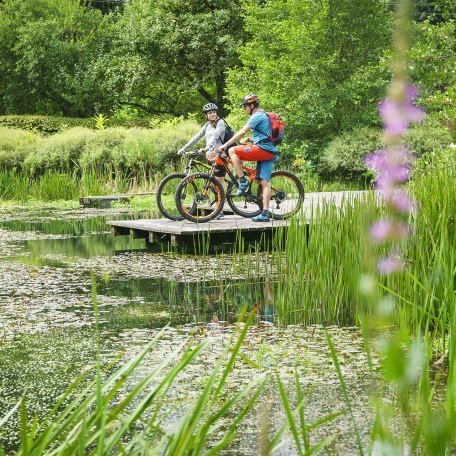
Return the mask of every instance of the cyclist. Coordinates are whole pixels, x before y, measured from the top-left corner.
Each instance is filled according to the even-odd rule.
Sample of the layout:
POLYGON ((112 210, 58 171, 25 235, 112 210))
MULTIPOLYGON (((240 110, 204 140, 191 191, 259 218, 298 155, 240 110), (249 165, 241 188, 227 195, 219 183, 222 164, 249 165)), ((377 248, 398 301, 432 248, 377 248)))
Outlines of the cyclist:
MULTIPOLYGON (((202 110, 207 120, 205 124, 197 134, 178 151, 179 156, 205 136, 206 142, 206 148, 199 151, 206 152, 206 156, 209 161, 213 161, 217 158, 213 152, 214 148, 218 147, 223 143, 227 129, 225 121, 219 117, 217 104, 209 103, 203 106, 202 110)), ((223 186, 224 184, 224 176, 227 174, 225 169, 221 164, 216 164, 215 176, 223 186)))
POLYGON ((249 183, 244 175, 242 167, 242 161, 257 161, 256 178, 259 180, 263 190, 263 211, 257 216, 251 219, 256 222, 269 222, 272 215, 269 209, 271 194, 270 180, 273 166, 278 156, 278 150, 270 139, 270 131, 271 127, 269 119, 263 110, 259 108, 260 100, 256 94, 249 94, 242 100, 241 105, 249 117, 248 122, 229 140, 220 146, 218 150, 222 152, 241 138, 244 137, 249 130, 253 130, 253 137, 246 140, 254 143, 231 147, 228 152, 235 170, 239 178, 239 186, 236 196, 242 195, 248 187, 249 183))

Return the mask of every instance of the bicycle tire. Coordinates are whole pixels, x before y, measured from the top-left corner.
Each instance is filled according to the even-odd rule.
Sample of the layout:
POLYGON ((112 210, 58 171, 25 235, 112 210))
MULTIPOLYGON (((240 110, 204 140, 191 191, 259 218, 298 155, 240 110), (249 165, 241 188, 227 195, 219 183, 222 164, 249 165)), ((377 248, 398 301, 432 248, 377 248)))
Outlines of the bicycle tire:
MULTIPOLYGON (((304 199, 305 194, 303 185, 299 178, 291 172, 278 170, 272 173, 271 176, 271 194, 270 209, 273 219, 280 220, 285 219, 295 214, 301 209, 304 199)), ((262 196, 262 188, 261 185, 258 189, 258 197, 262 196)))
POLYGON ((176 206, 180 214, 187 220, 196 223, 203 223, 208 222, 213 219, 222 212, 225 201, 225 193, 223 187, 217 179, 207 174, 201 173, 195 173, 184 178, 179 185, 175 194, 175 200, 176 206))
POLYGON ((237 196, 235 194, 237 190, 237 186, 230 182, 229 181, 226 193, 226 199, 229 205, 236 215, 249 218, 260 214, 262 210, 263 206, 261 195, 259 197, 259 190, 260 184, 256 181, 251 181, 247 192, 245 195, 237 196))
POLYGON ((172 173, 174 174, 167 175, 159 184, 157 188, 156 199, 157 206, 162 215, 167 218, 174 221, 179 221, 184 219, 177 209, 175 204, 175 200, 174 195, 180 182, 187 176, 183 173, 172 173), (168 203, 164 196, 173 193, 172 201, 168 203))

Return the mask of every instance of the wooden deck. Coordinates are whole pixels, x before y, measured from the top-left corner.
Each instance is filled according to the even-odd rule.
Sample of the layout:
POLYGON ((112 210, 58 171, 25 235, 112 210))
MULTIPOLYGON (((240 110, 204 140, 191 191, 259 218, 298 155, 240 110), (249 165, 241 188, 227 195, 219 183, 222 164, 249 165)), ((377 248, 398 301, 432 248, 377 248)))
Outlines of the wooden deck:
POLYGON ((111 207, 111 203, 115 201, 118 202, 126 202, 135 196, 150 195, 156 194, 154 192, 142 192, 136 193, 117 195, 101 196, 87 196, 79 198, 79 203, 84 207, 109 208, 111 207))
MULTIPOLYGON (((240 233, 248 241, 253 241, 265 235, 270 237, 282 226, 285 231, 290 220, 272 220, 267 223, 252 222, 251 219, 229 214, 227 209, 225 217, 219 220, 213 220, 207 223, 193 223, 186 221, 172 221, 164 218, 156 219, 125 220, 119 221, 108 221, 113 235, 131 235, 136 238, 144 238, 147 244, 155 244, 166 243, 176 246, 192 245, 204 242, 203 239, 207 240, 212 244, 232 243, 240 233)), ((332 200, 337 206, 341 206, 342 201, 356 199, 362 196, 367 192, 323 192, 306 194, 302 211, 299 218, 303 224, 307 224, 311 216, 312 210, 324 201, 332 200)))

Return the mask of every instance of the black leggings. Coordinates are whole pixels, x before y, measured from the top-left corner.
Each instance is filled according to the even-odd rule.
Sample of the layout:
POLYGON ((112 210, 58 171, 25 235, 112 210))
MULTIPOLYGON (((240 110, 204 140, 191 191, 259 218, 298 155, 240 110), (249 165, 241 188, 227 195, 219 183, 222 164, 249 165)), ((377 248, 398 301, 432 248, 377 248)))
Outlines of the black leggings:
POLYGON ((226 173, 226 170, 224 166, 219 164, 216 164, 215 166, 215 170, 214 175, 217 177, 225 177, 226 173))

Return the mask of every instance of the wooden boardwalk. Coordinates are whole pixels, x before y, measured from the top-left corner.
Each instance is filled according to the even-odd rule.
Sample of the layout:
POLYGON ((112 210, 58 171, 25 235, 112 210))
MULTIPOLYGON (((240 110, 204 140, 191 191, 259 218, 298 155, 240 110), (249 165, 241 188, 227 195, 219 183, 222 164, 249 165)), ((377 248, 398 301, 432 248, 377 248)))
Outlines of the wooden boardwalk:
POLYGON ((84 207, 109 208, 111 207, 112 202, 126 202, 135 196, 150 195, 157 193, 155 192, 142 192, 136 193, 117 195, 101 196, 87 196, 79 198, 79 203, 84 207))
MULTIPOLYGON (((211 244, 219 244, 233 241, 239 233, 248 241, 258 239, 263 235, 270 236, 280 227, 286 229, 290 220, 272 220, 267 223, 252 222, 251 219, 233 215, 231 209, 228 207, 224 218, 206 223, 193 223, 186 221, 172 221, 164 218, 156 219, 150 219, 111 221, 106 222, 111 226, 111 232, 115 235, 131 235, 136 238, 144 238, 147 244, 169 243, 174 246, 183 246, 203 242, 202 239, 208 239, 211 244)), ((352 200, 362 197, 367 192, 359 191, 346 191, 342 192, 323 192, 306 194, 302 211, 300 215, 303 224, 308 223, 313 209, 325 201, 333 201, 336 206, 341 206, 344 200, 352 200)))

